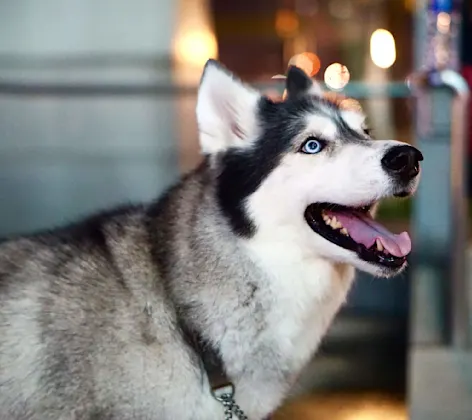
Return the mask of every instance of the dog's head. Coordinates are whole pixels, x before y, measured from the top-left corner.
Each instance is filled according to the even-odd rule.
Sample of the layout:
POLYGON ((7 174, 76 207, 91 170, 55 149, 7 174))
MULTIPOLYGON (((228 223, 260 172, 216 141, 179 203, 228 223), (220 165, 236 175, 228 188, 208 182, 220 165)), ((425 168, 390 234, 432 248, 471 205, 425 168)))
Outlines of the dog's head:
POLYGON ((274 102, 240 81, 215 61, 209 61, 205 68, 198 95, 197 116, 202 151, 218 174, 217 189, 219 202, 233 229, 238 235, 254 240, 284 240, 306 254, 351 264, 360 269, 381 276, 391 276, 403 270, 412 245, 407 233, 395 235, 373 220, 375 205, 380 199, 391 196, 405 197, 415 192, 419 177, 422 154, 410 145, 396 141, 372 140, 365 126, 365 117, 358 111, 343 110, 334 102, 324 98, 320 87, 302 71, 294 67, 290 68, 286 81, 287 99, 281 102, 274 102))

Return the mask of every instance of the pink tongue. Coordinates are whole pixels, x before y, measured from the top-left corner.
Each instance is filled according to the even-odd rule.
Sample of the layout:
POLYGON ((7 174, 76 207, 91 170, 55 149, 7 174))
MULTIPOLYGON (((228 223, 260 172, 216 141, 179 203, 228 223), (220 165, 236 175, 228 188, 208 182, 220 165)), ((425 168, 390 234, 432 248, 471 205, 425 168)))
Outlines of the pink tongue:
POLYGON ((411 241, 407 231, 397 235, 390 232, 384 227, 365 214, 359 213, 348 213, 326 212, 331 216, 335 216, 340 223, 347 229, 352 239, 368 248, 369 248, 379 239, 385 249, 391 254, 397 257, 403 257, 409 254, 411 250, 411 241))

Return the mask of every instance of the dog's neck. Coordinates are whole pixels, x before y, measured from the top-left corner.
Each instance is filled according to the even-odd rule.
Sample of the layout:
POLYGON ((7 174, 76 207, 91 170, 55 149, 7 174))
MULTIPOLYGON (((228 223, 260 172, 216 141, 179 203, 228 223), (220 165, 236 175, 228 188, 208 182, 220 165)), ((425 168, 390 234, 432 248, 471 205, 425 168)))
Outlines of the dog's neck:
POLYGON ((200 180, 209 175, 202 172, 195 172, 179 187, 187 190, 184 195, 176 191, 168 207, 180 216, 178 229, 170 230, 168 240, 174 242, 175 253, 169 257, 168 278, 171 296, 181 317, 219 352, 227 372, 236 387, 237 402, 250 409, 250 416, 256 418, 265 416, 280 404, 303 367, 310 359, 337 311, 344 301, 353 279, 353 268, 318 258, 305 258, 287 244, 274 244, 264 241, 242 239, 234 235, 218 208, 211 190, 204 188, 200 180), (221 222, 209 225, 208 213, 221 222), (183 202, 179 196, 193 197, 183 202))

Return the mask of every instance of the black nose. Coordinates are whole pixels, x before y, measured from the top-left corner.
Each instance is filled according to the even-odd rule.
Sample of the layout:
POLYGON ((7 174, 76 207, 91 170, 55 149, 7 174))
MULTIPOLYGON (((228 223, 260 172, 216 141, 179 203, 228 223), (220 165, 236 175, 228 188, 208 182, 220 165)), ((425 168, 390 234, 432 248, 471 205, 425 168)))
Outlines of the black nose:
POLYGON ((419 162, 423 160, 423 154, 417 149, 408 145, 402 145, 400 146, 395 146, 388 150, 382 159, 381 163, 386 172, 406 182, 410 181, 417 176, 420 170, 419 162))

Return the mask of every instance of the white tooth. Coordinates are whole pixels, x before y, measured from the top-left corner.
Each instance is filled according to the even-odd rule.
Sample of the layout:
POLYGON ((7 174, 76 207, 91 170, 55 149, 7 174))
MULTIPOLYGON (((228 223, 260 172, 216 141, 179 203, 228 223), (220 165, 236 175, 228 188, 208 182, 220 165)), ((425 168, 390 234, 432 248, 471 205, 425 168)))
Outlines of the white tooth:
POLYGON ((337 220, 335 216, 334 215, 331 223, 331 227, 334 229, 337 229, 342 228, 342 224, 337 220))
POLYGON ((348 236, 348 232, 346 228, 342 228, 340 232, 344 235, 348 236))
POLYGON ((384 248, 380 240, 378 239, 376 239, 376 244, 378 251, 383 251, 384 249, 384 248))

